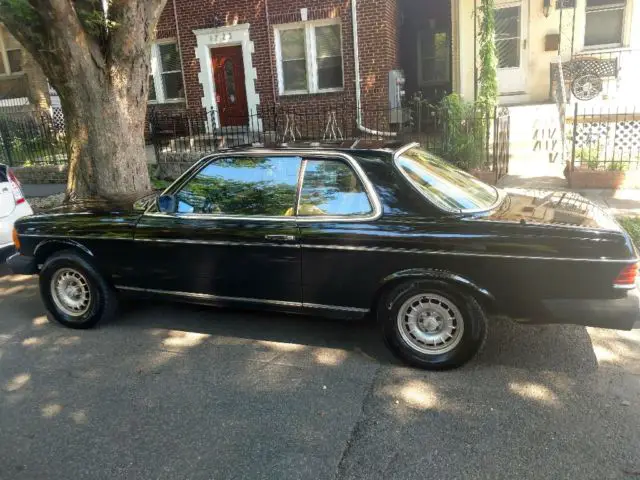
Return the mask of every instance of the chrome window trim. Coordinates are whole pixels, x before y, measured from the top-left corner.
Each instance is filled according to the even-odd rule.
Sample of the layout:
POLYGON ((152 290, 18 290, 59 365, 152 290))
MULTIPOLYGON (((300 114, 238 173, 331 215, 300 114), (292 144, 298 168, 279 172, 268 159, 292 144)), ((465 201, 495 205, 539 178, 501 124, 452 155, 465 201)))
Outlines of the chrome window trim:
POLYGON ((233 215, 197 214, 171 214, 160 212, 149 212, 154 205, 152 203, 142 216, 149 216, 178 219, 182 218, 191 219, 283 222, 319 223, 323 222, 332 223, 339 222, 343 223, 374 221, 382 216, 382 205, 373 185, 359 164, 351 155, 341 152, 326 150, 267 150, 261 149, 256 151, 248 150, 241 152, 223 152, 203 158, 196 163, 198 168, 193 167, 184 174, 162 193, 174 194, 181 188, 209 163, 221 158, 256 156, 262 157, 271 156, 288 157, 295 156, 300 157, 302 162, 308 159, 342 159, 352 168, 363 185, 369 201, 373 210, 370 214, 354 216, 343 216, 333 215, 309 217, 296 215, 291 217, 279 216, 255 216, 233 215))
POLYGON ((570 261, 577 262, 631 263, 635 263, 640 261, 638 258, 624 259, 596 258, 551 257, 518 255, 470 252, 434 250, 409 249, 385 247, 370 247, 343 245, 318 245, 302 244, 302 248, 312 249, 329 250, 361 251, 370 252, 393 253, 403 253, 429 255, 456 256, 471 257, 499 258, 512 259, 537 260, 570 261))
POLYGON ((138 292, 163 294, 187 298, 207 300, 232 301, 261 304, 302 308, 311 308, 362 313, 366 313, 370 310, 361 308, 341 306, 318 304, 278 300, 266 299, 260 299, 245 297, 222 296, 218 295, 199 293, 177 291, 158 289, 152 289, 119 285, 115 285, 116 290, 124 290, 138 292))

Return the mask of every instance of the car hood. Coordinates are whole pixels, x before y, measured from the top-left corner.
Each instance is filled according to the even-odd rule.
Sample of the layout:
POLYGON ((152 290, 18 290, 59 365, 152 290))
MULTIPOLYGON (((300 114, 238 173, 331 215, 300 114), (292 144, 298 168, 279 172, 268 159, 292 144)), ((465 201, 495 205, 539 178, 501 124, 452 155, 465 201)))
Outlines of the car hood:
POLYGON ((619 231, 620 227, 611 215, 604 209, 577 193, 561 191, 529 190, 510 189, 505 191, 505 197, 497 209, 490 213, 487 219, 493 221, 518 222, 601 229, 619 231))

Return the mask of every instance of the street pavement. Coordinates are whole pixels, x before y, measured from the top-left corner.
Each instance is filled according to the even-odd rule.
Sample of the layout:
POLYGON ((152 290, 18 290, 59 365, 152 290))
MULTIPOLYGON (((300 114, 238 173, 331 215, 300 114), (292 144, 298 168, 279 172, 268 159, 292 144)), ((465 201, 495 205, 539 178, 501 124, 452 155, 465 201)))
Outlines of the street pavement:
POLYGON ((486 346, 477 359, 464 368, 447 372, 425 372, 405 367, 389 356, 374 325, 153 302, 126 301, 117 319, 89 331, 72 331, 47 321, 34 278, 11 275, 0 266, 0 479, 315 479, 640 479, 640 331, 620 332, 569 326, 527 327, 495 319, 486 346))

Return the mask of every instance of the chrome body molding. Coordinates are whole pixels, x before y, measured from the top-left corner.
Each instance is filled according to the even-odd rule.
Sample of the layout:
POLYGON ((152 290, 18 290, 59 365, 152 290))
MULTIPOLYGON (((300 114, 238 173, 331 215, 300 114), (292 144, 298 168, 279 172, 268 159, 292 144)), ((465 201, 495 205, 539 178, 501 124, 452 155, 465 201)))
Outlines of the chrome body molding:
POLYGON ((359 313, 366 313, 370 310, 361 308, 341 306, 327 305, 267 299, 261 299, 242 297, 238 297, 222 296, 209 294, 188 292, 165 290, 144 288, 119 285, 115 285, 116 290, 120 290, 144 293, 161 294, 197 300, 222 301, 228 301, 289 307, 304 308, 308 308, 348 312, 359 313))
POLYGON ((312 249, 356 251, 390 253, 403 253, 427 255, 459 256, 470 257, 502 258, 511 259, 564 261, 581 262, 597 262, 620 263, 637 263, 640 259, 636 258, 624 259, 596 258, 549 257, 503 254, 483 253, 456 251, 429 250, 402 248, 378 247, 370 247, 343 245, 317 245, 303 244, 301 248, 312 249))
POLYGON ((126 237, 112 237, 108 236, 86 235, 58 235, 46 233, 35 234, 31 233, 20 233, 19 236, 22 237, 32 237, 34 238, 45 237, 49 239, 75 240, 80 239, 103 240, 134 240, 133 235, 126 237))
POLYGON ((342 311, 346 312, 363 313, 368 313, 369 309, 353 307, 338 306, 309 303, 303 303, 303 307, 306 308, 342 311))
POLYGON ((295 248, 298 249, 302 247, 297 243, 253 242, 245 242, 209 240, 174 239, 170 238, 165 239, 159 238, 135 238, 136 242, 166 243, 177 244, 193 244, 202 245, 225 246, 263 247, 295 248))

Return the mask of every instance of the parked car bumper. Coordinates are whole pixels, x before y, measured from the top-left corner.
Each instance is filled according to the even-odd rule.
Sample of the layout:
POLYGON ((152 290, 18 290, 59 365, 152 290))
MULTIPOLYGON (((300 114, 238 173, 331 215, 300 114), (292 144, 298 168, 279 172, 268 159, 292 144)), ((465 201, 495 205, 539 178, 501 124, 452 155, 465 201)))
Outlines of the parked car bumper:
POLYGON ((627 292, 626 296, 614 299, 547 299, 542 301, 543 307, 549 321, 544 323, 551 323, 572 324, 623 330, 630 330, 634 328, 640 328, 640 292, 636 288, 627 292))
POLYGON ((35 257, 28 256, 22 255, 19 253, 15 253, 7 259, 7 263, 9 267, 13 273, 18 274, 29 275, 37 273, 38 269, 37 264, 35 257))

